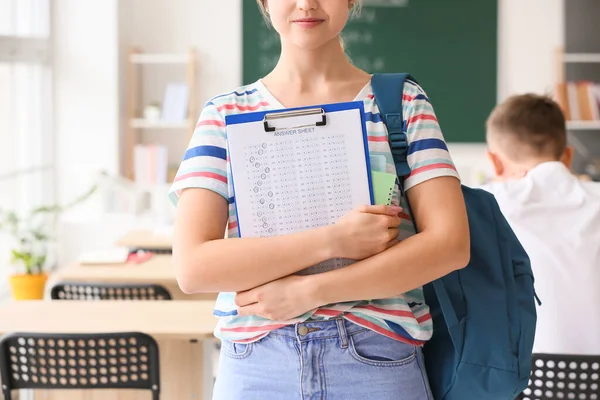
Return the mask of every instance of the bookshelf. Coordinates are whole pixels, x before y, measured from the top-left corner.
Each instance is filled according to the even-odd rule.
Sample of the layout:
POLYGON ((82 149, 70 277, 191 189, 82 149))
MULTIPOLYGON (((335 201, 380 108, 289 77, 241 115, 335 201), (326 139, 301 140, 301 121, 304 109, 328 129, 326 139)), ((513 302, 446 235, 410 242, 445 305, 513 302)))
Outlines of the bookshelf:
POLYGON ((568 121, 567 124, 567 129, 570 130, 600 130, 600 121, 568 121))
POLYGON ((588 175, 592 180, 600 182, 600 42, 598 38, 600 31, 600 26, 597 21, 600 14, 600 0, 579 0, 573 1, 561 0, 563 7, 564 34, 561 47, 556 49, 555 68, 555 97, 565 112, 567 119, 568 142, 575 150, 571 167, 574 173, 588 175))
POLYGON ((185 64, 189 62, 190 58, 190 54, 167 54, 169 53, 162 54, 158 53, 154 54, 145 54, 138 52, 133 52, 130 57, 130 62, 133 64, 185 64))
POLYGON ((600 53, 565 53, 564 56, 564 63, 600 63, 600 53))
POLYGON ((579 79, 568 79, 566 71, 567 65, 592 64, 598 64, 597 69, 600 72, 600 53, 569 53, 564 51, 564 47, 556 50, 557 76, 555 90, 555 97, 563 109, 567 118, 567 130, 572 131, 600 131, 600 82, 583 76, 579 79), (572 119, 573 115, 580 117, 572 119))
POLYGON ((130 126, 135 129, 188 129, 190 125, 189 119, 181 122, 160 121, 154 121, 148 120, 141 118, 132 118, 129 122, 130 126))
MULTIPOLYGON (((135 47, 130 49, 127 59, 126 72, 126 119, 123 144, 124 148, 124 161, 122 169, 122 175, 135 181, 135 153, 136 145, 140 143, 144 130, 170 130, 182 135, 186 135, 186 142, 190 139, 195 127, 194 119, 197 113, 197 84, 198 54, 196 48, 190 48, 187 53, 146 53, 135 47), (147 66, 178 65, 182 67, 180 76, 173 77, 174 81, 184 81, 187 89, 185 117, 177 119, 164 119, 164 110, 159 110, 162 114, 151 119, 144 118, 144 109, 146 105, 142 101, 144 89, 142 77, 147 66)), ((163 108, 167 105, 163 104, 163 108)))

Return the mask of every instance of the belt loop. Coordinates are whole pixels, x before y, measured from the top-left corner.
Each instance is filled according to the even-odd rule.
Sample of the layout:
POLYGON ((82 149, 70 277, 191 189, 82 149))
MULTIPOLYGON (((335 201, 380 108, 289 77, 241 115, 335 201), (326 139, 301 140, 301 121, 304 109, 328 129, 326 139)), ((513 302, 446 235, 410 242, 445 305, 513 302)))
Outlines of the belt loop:
POLYGON ((341 348, 345 349, 348 348, 348 338, 344 319, 339 317, 336 321, 338 332, 340 339, 341 348))

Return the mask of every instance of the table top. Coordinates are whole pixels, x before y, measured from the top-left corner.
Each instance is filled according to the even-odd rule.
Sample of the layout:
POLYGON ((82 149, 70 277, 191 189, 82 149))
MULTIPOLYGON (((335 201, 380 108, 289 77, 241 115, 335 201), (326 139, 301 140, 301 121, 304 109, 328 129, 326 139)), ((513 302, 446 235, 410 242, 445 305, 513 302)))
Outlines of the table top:
POLYGON ((215 301, 51 301, 37 300, 35 301, 16 301, 0 304, 0 334, 11 332, 70 333, 141 332, 151 335, 156 339, 176 339, 183 340, 200 339, 212 336, 217 320, 212 314, 215 301))
POLYGON ((91 264, 89 265, 77 263, 67 267, 60 269, 53 273, 52 280, 118 282, 155 283, 157 284, 172 283, 176 282, 175 274, 172 264, 172 256, 168 255, 155 255, 149 260, 139 264, 130 263, 116 264, 91 264))
POLYGON ((172 255, 154 255, 151 259, 140 264, 127 263, 117 264, 83 264, 77 263, 53 272, 48 283, 48 288, 52 287, 54 283, 63 282, 81 282, 116 284, 158 284, 164 286, 176 300, 207 300, 214 301, 218 293, 200 293, 189 295, 184 294, 180 289, 176 279, 172 263, 172 255))
POLYGON ((172 236, 165 233, 154 232, 150 230, 136 230, 128 233, 119 239, 116 243, 117 246, 120 246, 132 248, 138 248, 162 250, 167 250, 172 249, 172 236))

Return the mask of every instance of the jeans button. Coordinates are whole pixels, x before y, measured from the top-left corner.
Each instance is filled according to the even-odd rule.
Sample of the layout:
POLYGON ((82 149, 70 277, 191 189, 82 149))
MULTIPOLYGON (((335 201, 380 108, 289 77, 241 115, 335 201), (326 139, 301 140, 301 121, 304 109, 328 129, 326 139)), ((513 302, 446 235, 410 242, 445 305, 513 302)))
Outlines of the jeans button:
POLYGON ((303 325, 298 327, 298 331, 299 335, 304 336, 308 333, 308 328, 305 326, 303 325))

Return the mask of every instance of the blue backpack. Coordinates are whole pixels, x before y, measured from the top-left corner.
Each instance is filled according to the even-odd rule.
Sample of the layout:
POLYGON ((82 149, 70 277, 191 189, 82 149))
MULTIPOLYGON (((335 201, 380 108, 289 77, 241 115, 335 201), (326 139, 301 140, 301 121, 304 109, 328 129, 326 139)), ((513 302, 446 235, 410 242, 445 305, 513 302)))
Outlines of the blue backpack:
MULTIPOLYGON (((435 400, 513 400, 527 387, 532 365, 532 352, 536 323, 534 280, 528 256, 502 214, 493 195, 485 191, 461 186, 466 205, 470 230, 471 254, 469 264, 463 269, 455 271, 425 286, 424 292, 433 320, 433 337, 424 347, 425 362, 435 400)), ((402 111, 402 96, 405 79, 416 82, 409 74, 375 74, 372 79, 373 91, 382 117, 387 126, 390 145, 402 191, 403 178, 411 173, 406 159, 409 150, 402 111)))

